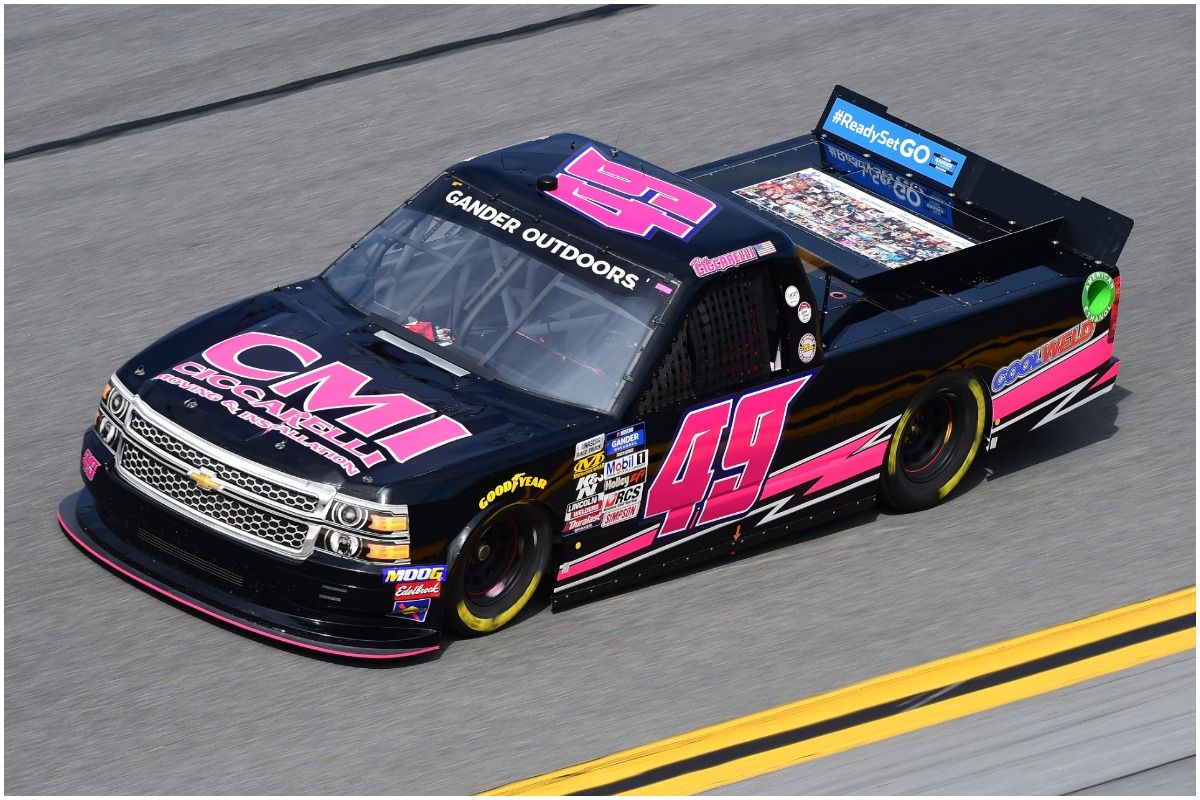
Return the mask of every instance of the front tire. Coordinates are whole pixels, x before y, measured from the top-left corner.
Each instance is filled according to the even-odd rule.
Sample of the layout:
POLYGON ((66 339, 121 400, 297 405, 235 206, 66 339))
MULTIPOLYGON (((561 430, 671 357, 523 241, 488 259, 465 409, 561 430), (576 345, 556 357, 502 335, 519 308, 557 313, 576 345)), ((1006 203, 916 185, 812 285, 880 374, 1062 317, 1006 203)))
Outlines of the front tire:
POLYGON ((525 608, 536 591, 549 561, 552 534, 547 519, 533 508, 517 506, 501 510, 468 536, 451 571, 449 591, 451 621, 460 633, 473 636, 489 634, 502 628, 525 608))
POLYGON ((982 385, 975 376, 964 374, 941 376, 917 393, 901 418, 890 442, 881 479, 882 498, 889 507, 902 512, 916 511, 934 506, 946 498, 959 484, 970 468, 983 440, 987 416, 987 405, 982 385))

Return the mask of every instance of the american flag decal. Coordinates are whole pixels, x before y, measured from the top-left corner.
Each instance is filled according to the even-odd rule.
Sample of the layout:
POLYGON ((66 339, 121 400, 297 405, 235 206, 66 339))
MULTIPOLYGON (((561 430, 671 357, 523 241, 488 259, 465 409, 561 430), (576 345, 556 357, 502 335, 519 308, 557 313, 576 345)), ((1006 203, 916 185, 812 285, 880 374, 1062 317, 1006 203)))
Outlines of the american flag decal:
POLYGON ((775 253, 776 249, 773 243, 769 241, 766 241, 753 246, 758 256, 761 257, 775 253))

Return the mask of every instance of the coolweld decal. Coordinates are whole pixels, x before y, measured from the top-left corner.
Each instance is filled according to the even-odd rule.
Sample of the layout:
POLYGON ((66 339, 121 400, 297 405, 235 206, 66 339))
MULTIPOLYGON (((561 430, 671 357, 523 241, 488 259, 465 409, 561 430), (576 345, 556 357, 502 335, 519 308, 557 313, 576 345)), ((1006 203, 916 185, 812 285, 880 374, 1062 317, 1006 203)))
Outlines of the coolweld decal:
POLYGON ((434 449, 472 435, 464 425, 405 394, 360 394, 372 377, 339 361, 315 366, 324 356, 302 341, 263 332, 245 332, 216 343, 202 352, 203 363, 186 361, 154 377, 221 406, 232 415, 264 430, 276 431, 338 465, 348 475, 357 475, 362 467, 371 468, 390 458, 401 463, 434 449), (264 369, 248 365, 241 357, 254 349, 270 349, 289 353, 303 370, 264 369), (335 418, 342 427, 316 414, 335 409, 356 409, 335 418), (382 437, 391 428, 428 417, 423 421, 382 437), (292 407, 280 399, 296 397, 301 405, 292 407))
POLYGON ((991 383, 991 391, 995 394, 1053 362, 1091 339, 1095 330, 1095 323, 1089 319, 1082 322, 1065 332, 1041 345, 1021 358, 1002 368, 996 372, 991 383))
POLYGON ((836 98, 821 128, 826 131, 952 189, 960 174, 966 161, 965 155, 906 128, 901 124, 869 112, 842 98, 836 98))
POLYGON ((718 204, 702 195, 604 157, 595 147, 589 146, 562 165, 557 176, 557 186, 545 194, 605 228, 647 239, 659 230, 686 241, 720 209, 718 204))

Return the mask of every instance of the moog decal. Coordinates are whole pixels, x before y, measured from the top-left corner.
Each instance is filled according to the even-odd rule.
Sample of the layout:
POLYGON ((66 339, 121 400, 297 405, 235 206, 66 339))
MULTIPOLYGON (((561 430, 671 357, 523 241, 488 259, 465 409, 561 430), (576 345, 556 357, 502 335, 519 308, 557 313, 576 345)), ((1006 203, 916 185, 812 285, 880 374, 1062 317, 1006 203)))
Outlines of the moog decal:
POLYGON ((605 228, 645 238, 660 230, 686 241, 719 209, 719 205, 706 197, 664 180, 606 158, 591 145, 562 165, 557 176, 557 187, 544 193, 605 228))
POLYGON ((287 337, 261 332, 246 332, 208 347, 201 356, 207 364, 186 361, 172 368, 177 375, 164 373, 154 377, 221 404, 229 413, 266 430, 274 430, 338 464, 349 475, 358 475, 360 465, 370 468, 390 458, 402 463, 445 444, 470 436, 470 431, 457 421, 405 394, 360 394, 372 378, 340 361, 316 366, 323 354, 302 342, 287 337), (283 370, 254 367, 241 360, 245 353, 258 348, 281 350, 293 355, 303 369, 283 370), (335 418, 340 426, 317 415, 333 409, 358 409, 335 418), (379 436, 390 428, 431 417, 395 433, 379 436), (281 398, 304 397, 300 407, 288 406, 281 398), (221 391, 214 392, 200 386, 200 382, 221 391), (265 387, 256 384, 272 381, 265 387))
POLYGON ((663 537, 748 512, 759 498, 781 438, 789 406, 811 378, 812 372, 788 381, 745 394, 735 400, 731 398, 688 411, 646 496, 645 519, 663 516, 657 535, 663 537), (724 476, 716 477, 718 452, 721 448, 726 428, 730 430, 718 465, 724 476))

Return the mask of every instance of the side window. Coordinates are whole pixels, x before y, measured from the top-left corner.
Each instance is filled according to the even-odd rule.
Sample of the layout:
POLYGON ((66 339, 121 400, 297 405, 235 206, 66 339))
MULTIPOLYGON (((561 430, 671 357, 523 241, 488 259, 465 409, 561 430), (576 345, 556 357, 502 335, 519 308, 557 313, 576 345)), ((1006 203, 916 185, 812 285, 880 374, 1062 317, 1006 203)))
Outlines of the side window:
POLYGON ((711 281, 697 294, 662 359, 655 369, 634 413, 641 417, 672 406, 714 397, 763 380, 770 374, 778 345, 778 312, 765 299, 766 270, 757 269, 734 272, 711 281))

